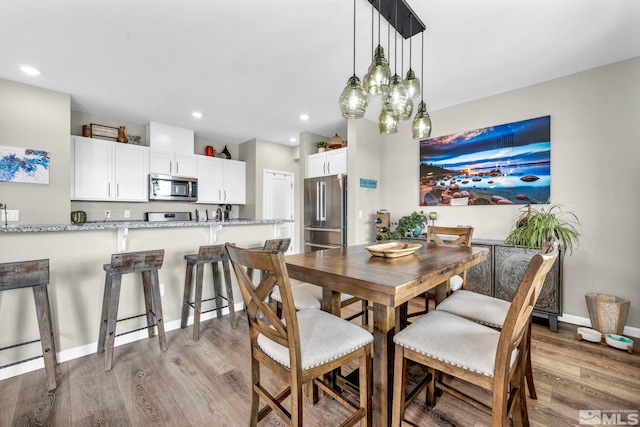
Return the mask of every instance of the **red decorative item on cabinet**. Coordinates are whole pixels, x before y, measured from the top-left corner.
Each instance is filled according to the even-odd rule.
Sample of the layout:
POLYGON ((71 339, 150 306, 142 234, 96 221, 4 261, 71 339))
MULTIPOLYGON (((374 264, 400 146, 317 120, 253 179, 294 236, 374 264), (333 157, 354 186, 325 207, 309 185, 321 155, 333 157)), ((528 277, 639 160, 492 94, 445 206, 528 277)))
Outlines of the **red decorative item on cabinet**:
POLYGON ((205 155, 211 157, 215 156, 214 155, 214 148, 211 146, 206 146, 205 149, 205 155))

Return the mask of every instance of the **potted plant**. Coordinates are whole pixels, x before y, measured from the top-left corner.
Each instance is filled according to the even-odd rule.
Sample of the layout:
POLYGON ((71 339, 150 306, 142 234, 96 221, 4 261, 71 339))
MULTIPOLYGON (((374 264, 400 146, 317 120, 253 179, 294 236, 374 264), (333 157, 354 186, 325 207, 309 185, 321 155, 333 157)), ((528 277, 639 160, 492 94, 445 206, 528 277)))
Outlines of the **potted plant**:
POLYGON ((320 153, 325 151, 328 145, 326 141, 319 141, 316 143, 317 151, 320 153))
POLYGON ((396 239, 400 237, 410 237, 419 235, 421 232, 423 227, 428 223, 428 219, 423 211, 418 212, 414 211, 409 215, 404 216, 399 219, 397 223, 393 223, 397 226, 390 234, 390 238, 396 239))
POLYGON ((520 215, 515 219, 514 227, 505 240, 505 243, 527 248, 539 248, 543 246, 549 236, 555 236, 564 250, 568 250, 571 254, 573 250, 578 245, 580 235, 577 228, 580 224, 576 215, 572 212, 563 211, 561 206, 557 204, 553 204, 548 207, 533 208, 530 203, 520 209, 520 215))

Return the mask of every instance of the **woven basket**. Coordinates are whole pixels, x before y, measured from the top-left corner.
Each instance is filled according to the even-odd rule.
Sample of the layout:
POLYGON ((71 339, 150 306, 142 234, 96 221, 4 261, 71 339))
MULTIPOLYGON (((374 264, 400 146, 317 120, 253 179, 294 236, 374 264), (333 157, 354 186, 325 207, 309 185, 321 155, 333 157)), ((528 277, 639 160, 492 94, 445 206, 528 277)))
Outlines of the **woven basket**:
POLYGON ((601 294, 590 293, 585 295, 588 310, 592 328, 597 330, 604 334, 611 333, 622 336, 630 304, 630 301, 625 299, 614 296, 601 294))

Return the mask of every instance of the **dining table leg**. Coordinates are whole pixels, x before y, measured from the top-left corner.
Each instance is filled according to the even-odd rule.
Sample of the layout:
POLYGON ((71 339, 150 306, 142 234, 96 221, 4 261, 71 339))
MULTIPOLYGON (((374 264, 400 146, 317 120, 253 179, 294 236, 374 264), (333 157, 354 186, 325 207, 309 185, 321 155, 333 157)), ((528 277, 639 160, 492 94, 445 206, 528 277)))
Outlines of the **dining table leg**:
POLYGON ((388 305, 377 303, 373 303, 373 324, 374 346, 373 371, 374 375, 373 382, 373 426, 389 426, 391 422, 393 387, 393 376, 394 352, 395 348, 393 340, 395 326, 395 309, 388 305))

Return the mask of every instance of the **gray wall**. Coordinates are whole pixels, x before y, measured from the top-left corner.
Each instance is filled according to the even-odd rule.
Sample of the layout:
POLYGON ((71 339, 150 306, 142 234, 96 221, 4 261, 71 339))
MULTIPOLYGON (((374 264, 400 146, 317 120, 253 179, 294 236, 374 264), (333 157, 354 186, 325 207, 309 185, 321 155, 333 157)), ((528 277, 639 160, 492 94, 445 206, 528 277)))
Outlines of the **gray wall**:
POLYGON ((69 133, 70 95, 3 79, 0 79, 0 146, 40 149, 50 152, 50 169, 49 184, 8 183, 0 181, 0 202, 6 204, 9 209, 19 209, 20 223, 35 224, 69 223, 70 201, 70 154, 69 133))
MULTIPOLYGON (((576 213, 582 223, 580 247, 564 261, 564 314, 588 317, 584 294, 592 292, 616 295, 631 301, 627 325, 640 328, 640 289, 635 264, 638 252, 635 240, 640 234, 640 224, 637 219, 640 205, 639 181, 636 171, 640 153, 636 124, 640 116, 640 56, 632 59, 531 86, 432 112, 433 137, 546 115, 551 115, 551 200, 576 213)), ((518 206, 419 207, 418 192, 418 142, 411 139, 410 122, 402 122, 398 134, 385 137, 380 154, 382 169, 382 204, 392 212, 392 221, 414 210, 437 211, 439 225, 474 224, 474 237, 503 240, 510 231, 518 206)))

